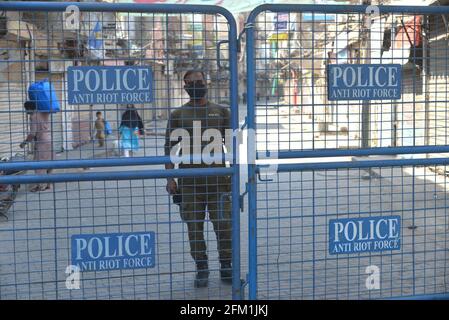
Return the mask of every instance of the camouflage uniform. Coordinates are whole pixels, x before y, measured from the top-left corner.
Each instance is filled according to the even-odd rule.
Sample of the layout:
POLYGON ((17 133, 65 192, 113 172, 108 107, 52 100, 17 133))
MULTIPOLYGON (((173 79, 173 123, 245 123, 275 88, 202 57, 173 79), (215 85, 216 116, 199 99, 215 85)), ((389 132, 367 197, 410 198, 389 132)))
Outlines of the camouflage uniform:
MULTIPOLYGON (((218 250, 220 262, 231 262, 231 209, 230 198, 226 194, 231 191, 230 176, 209 176, 207 177, 186 177, 178 179, 178 187, 182 196, 182 202, 180 206, 181 219, 187 223, 191 254, 196 263, 207 262, 206 245, 204 238, 204 225, 206 206, 218 241, 218 250)), ((167 125, 165 149, 165 154, 169 156, 171 148, 180 141, 170 141, 170 133, 176 129, 186 129, 190 135, 190 153, 194 150, 193 144, 195 140, 193 126, 195 121, 201 121, 201 136, 206 129, 216 129, 220 131, 224 139, 226 129, 230 129, 230 114, 227 108, 209 102, 203 106, 195 106, 190 102, 171 112, 167 125)), ((199 168, 224 167, 225 163, 204 164, 186 164, 180 163, 179 168, 199 168)), ((201 149, 210 142, 197 137, 196 141, 202 141, 201 149)), ((222 149, 222 142, 219 142, 222 149)))

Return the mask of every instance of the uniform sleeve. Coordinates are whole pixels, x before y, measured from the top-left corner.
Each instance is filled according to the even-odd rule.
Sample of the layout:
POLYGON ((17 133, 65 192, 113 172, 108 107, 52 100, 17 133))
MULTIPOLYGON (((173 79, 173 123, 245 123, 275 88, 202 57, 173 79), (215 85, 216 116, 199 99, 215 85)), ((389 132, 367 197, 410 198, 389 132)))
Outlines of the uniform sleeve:
POLYGON ((223 130, 230 129, 231 129, 231 121, 230 112, 228 108, 223 108, 223 130))
POLYGON ((168 157, 173 146, 174 146, 179 142, 177 141, 171 141, 170 136, 172 131, 176 129, 177 128, 177 124, 176 117, 173 112, 171 113, 167 122, 167 125, 165 137, 164 154, 168 157))
POLYGON ((223 108, 223 117, 222 130, 222 134, 225 140, 224 142, 226 147, 227 153, 231 153, 232 149, 232 140, 231 121, 231 117, 230 113, 229 108, 223 108))

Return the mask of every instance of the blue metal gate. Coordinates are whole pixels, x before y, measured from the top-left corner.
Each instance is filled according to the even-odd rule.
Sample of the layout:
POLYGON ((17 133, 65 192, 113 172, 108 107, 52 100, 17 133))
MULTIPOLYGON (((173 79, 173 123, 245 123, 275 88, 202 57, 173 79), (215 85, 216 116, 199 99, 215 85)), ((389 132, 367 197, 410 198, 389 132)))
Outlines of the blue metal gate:
MULTIPOLYGON (((0 140, 1 164, 0 281, 0 299, 236 299, 240 298, 239 193, 239 168, 235 164, 235 138, 231 141, 226 158, 232 166, 167 170, 162 165, 173 164, 172 157, 164 151, 165 123, 170 122, 172 112, 189 100, 183 89, 183 77, 187 70, 203 71, 209 86, 209 99, 231 111, 227 127, 234 130, 238 125, 236 44, 236 26, 233 16, 224 8, 209 6, 148 5, 63 2, 1 2, 0 7, 0 46, 2 51, 0 89, 0 121, 3 128, 0 140), (232 285, 220 283, 215 234, 207 217, 204 229, 209 257, 209 287, 194 289, 195 265, 190 255, 187 227, 179 215, 180 208, 165 191, 166 178, 205 178, 230 177, 232 187, 227 194, 206 194, 209 214, 214 207, 221 218, 227 208, 232 210, 232 285), (59 104, 61 112, 45 113, 49 118, 36 118, 36 112, 30 117, 24 112, 30 84, 40 82, 51 87, 48 104, 59 104), (144 128, 130 123, 136 118, 135 111, 140 115, 144 128), (47 137, 36 136, 48 130, 52 135, 49 143, 47 137), (109 72, 116 72, 114 79, 125 82, 110 82, 109 72), (100 76, 106 93, 99 93, 100 76), (29 184, 35 184, 33 192, 29 191, 29 184)), ((183 154, 185 160, 197 159, 198 155, 183 154)))
MULTIPOLYGON (((242 288, 248 284, 248 299, 337 299, 436 298, 448 296, 448 267, 447 141, 448 7, 337 6, 333 5, 262 5, 250 13, 245 29, 245 37, 238 39, 234 18, 226 9, 210 6, 24 2, 0 3, 0 124, 6 128, 0 134, 0 172, 0 299, 230 299, 245 298, 242 288), (165 152, 164 137, 173 120, 172 112, 189 100, 184 91, 183 78, 187 70, 204 71, 211 101, 230 107, 231 152, 224 156, 231 166, 168 170, 174 159, 165 152), (188 239, 188 228, 179 215, 180 209, 165 190, 166 179, 219 177, 231 177, 231 189, 210 200, 221 217, 229 195, 232 215, 232 286, 220 283, 219 252, 211 216, 204 226, 209 258, 209 287, 194 288, 195 265, 188 251, 196 244, 188 239), (242 202, 238 156, 237 43, 246 40, 247 80, 248 178, 248 226, 240 227, 242 202), (49 124, 52 140, 45 150, 30 139, 19 148, 20 143, 37 129, 23 108, 30 84, 39 82, 51 85, 61 110, 38 123, 49 124), (137 148, 124 146, 123 118, 131 102, 145 124, 145 136, 140 135, 137 148), (134 72, 142 81, 112 84, 127 93, 112 95, 108 74, 110 70, 127 79, 134 72), (113 135, 99 135, 95 118, 98 111, 110 125, 113 135), (103 76, 106 94, 83 94, 83 90, 98 91, 94 83, 103 76), (241 284, 241 269, 245 270, 248 257, 248 278, 241 284), (27 189, 34 183, 37 193, 27 189), (80 81, 90 75, 94 80, 80 81), (141 89, 149 83, 151 90, 141 89)), ((204 160, 196 153, 186 160, 204 160)))
POLYGON ((418 7, 323 5, 272 5, 260 6, 251 12, 246 25, 247 57, 248 129, 256 131, 248 155, 257 154, 257 161, 248 165, 249 177, 249 299, 380 299, 402 297, 448 297, 448 227, 447 138, 448 28, 449 7, 418 7), (392 72, 382 81, 380 72, 392 72))

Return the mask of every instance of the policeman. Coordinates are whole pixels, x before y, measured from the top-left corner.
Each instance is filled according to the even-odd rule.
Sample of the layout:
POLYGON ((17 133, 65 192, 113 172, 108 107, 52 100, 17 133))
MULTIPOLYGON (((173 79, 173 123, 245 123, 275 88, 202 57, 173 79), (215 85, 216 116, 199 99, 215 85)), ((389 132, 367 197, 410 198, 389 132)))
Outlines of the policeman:
MULTIPOLYGON (((196 275, 194 283, 195 287, 206 287, 208 283, 209 272, 204 235, 204 225, 206 206, 217 238, 217 245, 220 263, 220 276, 222 281, 228 284, 232 283, 231 248, 231 208, 229 196, 230 188, 230 176, 209 176, 207 177, 186 177, 178 179, 179 187, 173 178, 167 179, 167 191, 173 195, 179 192, 181 200, 180 207, 181 218, 187 225, 191 254, 196 264, 196 275)), ((191 98, 189 102, 171 112, 167 125, 165 148, 165 155, 173 154, 172 148, 177 145, 185 153, 185 141, 175 134, 172 140, 170 135, 177 129, 184 129, 188 131, 190 139, 188 145, 192 152, 199 147, 193 145, 201 140, 201 151, 210 141, 202 141, 203 133, 209 129, 221 132, 221 137, 225 138, 225 129, 230 129, 230 113, 228 109, 208 101, 207 96, 207 88, 205 75, 202 71, 190 70, 184 76, 184 88, 191 98), (201 137, 194 137, 194 133, 199 134, 201 131, 201 137)), ((198 163, 180 163, 179 168, 200 168, 221 167, 225 166, 224 162, 219 163, 207 164, 202 161, 198 163)), ((165 165, 165 169, 174 169, 174 163, 165 165)), ((219 143, 223 151, 223 139, 219 143)))

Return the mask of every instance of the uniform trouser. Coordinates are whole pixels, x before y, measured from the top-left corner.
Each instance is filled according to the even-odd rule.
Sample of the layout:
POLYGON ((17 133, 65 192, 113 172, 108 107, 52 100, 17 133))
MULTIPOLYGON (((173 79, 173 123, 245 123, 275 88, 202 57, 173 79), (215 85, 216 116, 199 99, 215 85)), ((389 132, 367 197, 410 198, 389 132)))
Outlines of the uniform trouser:
POLYGON ((208 258, 206 252, 206 243, 204 239, 204 225, 206 213, 206 207, 209 213, 209 217, 213 225, 214 231, 216 235, 219 258, 221 263, 231 262, 232 256, 231 229, 231 205, 227 186, 209 185, 204 185, 200 186, 180 186, 182 196, 181 213, 181 217, 187 225, 191 254, 194 260, 197 264, 206 263, 208 258))

